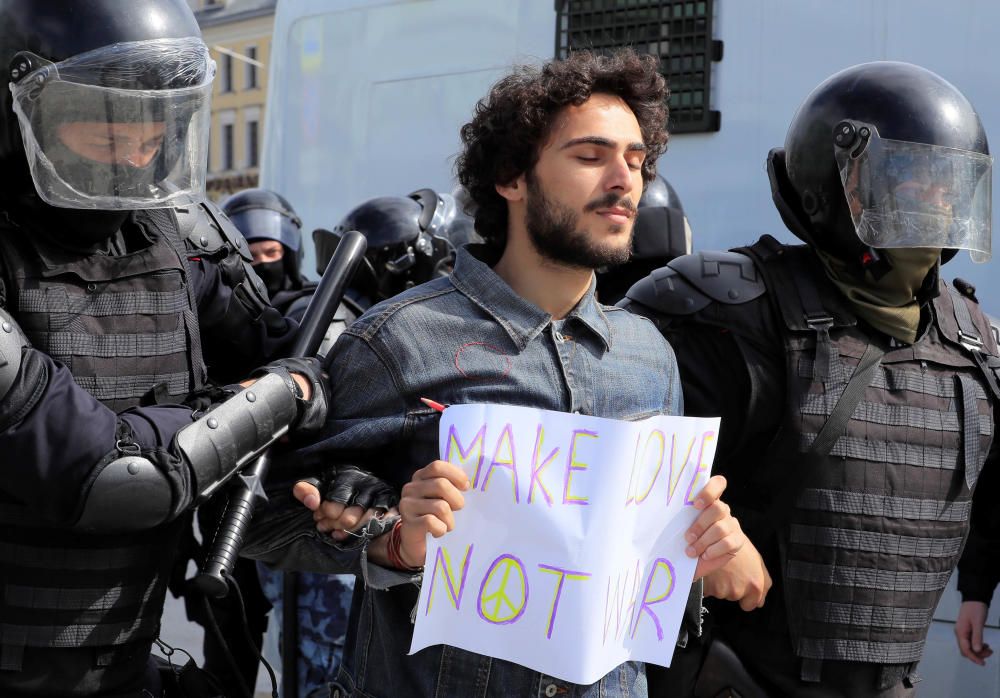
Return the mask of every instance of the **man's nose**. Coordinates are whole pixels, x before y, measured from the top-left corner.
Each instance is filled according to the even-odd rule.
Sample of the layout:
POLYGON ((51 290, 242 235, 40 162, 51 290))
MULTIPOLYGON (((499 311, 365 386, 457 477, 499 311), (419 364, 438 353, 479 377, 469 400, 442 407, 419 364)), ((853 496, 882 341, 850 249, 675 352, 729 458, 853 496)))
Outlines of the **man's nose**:
POLYGON ((628 162, 623 158, 613 158, 609 163, 605 175, 605 190, 620 190, 624 193, 630 192, 633 186, 632 173, 628 162))

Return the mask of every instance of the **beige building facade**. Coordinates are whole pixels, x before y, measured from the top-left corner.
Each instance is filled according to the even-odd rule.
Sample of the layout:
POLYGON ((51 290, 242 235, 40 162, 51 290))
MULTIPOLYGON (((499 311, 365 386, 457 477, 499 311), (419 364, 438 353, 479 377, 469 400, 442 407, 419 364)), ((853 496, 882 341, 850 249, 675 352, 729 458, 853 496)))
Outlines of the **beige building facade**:
POLYGON ((267 82, 276 0, 189 0, 201 27, 203 38, 217 64, 217 72, 213 92, 207 188, 210 198, 218 201, 239 190, 258 186, 266 110, 267 82))

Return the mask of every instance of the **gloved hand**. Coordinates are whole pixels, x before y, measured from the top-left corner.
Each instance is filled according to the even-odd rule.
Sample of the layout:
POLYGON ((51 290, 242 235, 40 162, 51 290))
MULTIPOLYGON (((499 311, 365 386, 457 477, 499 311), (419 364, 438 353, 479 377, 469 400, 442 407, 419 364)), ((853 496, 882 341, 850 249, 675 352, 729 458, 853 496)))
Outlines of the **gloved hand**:
POLYGON ((317 485, 322 499, 350 506, 358 506, 364 509, 380 509, 387 510, 397 505, 400 498, 392 487, 377 477, 353 465, 339 465, 330 468, 324 472, 317 485))
POLYGON ((298 418, 295 424, 296 432, 318 431, 326 421, 329 399, 327 376, 322 370, 319 360, 313 357, 306 358, 290 357, 275 360, 253 371, 250 377, 259 377, 265 374, 275 374, 281 376, 290 390, 297 396, 298 408, 298 418), (304 399, 300 388, 291 375, 293 373, 299 374, 310 383, 312 394, 308 401, 304 399))

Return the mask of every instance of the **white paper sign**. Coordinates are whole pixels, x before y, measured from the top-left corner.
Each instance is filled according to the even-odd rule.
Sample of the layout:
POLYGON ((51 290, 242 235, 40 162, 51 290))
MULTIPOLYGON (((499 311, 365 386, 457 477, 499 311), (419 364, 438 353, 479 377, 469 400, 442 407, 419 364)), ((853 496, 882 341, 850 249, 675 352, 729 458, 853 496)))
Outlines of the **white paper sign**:
POLYGON ((697 515, 692 500, 708 480, 716 446, 719 420, 681 417, 653 417, 636 423, 521 407, 471 404, 448 407, 441 417, 440 456, 464 469, 473 486, 465 495, 465 508, 455 514, 455 529, 438 540, 430 537, 410 653, 435 644, 446 644, 514 662, 572 683, 591 684, 628 659, 669 666, 697 561, 686 556, 684 534, 697 515))

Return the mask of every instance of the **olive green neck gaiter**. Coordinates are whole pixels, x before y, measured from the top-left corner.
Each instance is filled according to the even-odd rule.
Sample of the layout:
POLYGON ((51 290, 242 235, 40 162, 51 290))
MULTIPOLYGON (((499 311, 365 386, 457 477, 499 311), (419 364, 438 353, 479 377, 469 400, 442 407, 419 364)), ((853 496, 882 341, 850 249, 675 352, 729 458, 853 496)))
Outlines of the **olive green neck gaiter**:
POLYGON ((860 279, 849 271, 846 263, 822 251, 815 250, 828 276, 848 300, 857 316, 876 329, 907 344, 916 342, 920 321, 920 302, 916 297, 928 274, 935 266, 940 256, 940 249, 926 248, 896 248, 879 251, 888 258, 892 267, 882 278, 875 280, 867 270, 860 279))

